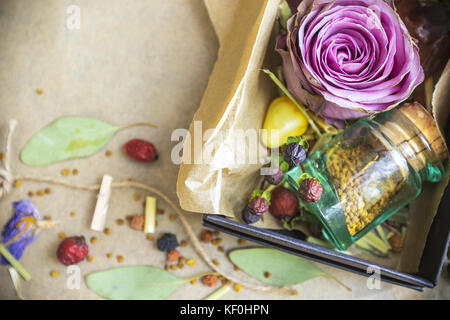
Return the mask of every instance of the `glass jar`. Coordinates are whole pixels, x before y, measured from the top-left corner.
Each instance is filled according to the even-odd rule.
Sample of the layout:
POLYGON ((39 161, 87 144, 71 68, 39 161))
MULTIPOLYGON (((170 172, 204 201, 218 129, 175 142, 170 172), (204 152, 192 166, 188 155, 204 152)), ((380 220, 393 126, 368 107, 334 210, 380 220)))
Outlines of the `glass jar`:
POLYGON ((306 209, 315 215, 323 223, 323 235, 339 249, 344 250, 406 205, 419 195, 424 181, 436 182, 444 178, 447 173, 449 155, 446 145, 431 115, 417 102, 381 113, 372 118, 361 119, 331 139, 328 143, 314 151, 301 166, 291 169, 286 176, 291 187, 298 191, 298 179, 305 172, 319 179, 323 187, 321 199, 317 202, 303 203, 306 209))

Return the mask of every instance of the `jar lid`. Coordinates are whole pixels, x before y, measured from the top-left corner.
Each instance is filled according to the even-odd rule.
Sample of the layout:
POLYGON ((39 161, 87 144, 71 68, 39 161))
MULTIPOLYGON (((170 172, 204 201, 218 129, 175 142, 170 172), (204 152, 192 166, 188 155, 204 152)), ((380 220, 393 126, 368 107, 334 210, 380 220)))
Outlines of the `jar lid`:
POLYGON ((445 162, 449 157, 448 149, 445 140, 441 134, 435 120, 431 115, 421 104, 417 102, 411 103, 406 103, 399 107, 398 110, 411 121, 415 124, 415 125, 421 132, 436 155, 439 160, 445 162))

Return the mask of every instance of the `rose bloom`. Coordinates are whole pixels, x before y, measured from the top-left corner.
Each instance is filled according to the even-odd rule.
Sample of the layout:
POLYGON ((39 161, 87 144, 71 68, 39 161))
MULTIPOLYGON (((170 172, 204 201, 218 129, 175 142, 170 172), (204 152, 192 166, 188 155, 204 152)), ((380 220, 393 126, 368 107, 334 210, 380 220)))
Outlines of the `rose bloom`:
POLYGON ((417 47, 394 8, 392 1, 374 0, 302 0, 298 6, 297 10, 287 23, 287 34, 279 36, 277 40, 277 51, 282 55, 284 75, 289 90, 294 96, 317 114, 321 114, 327 121, 342 124, 340 120, 364 117, 374 113, 390 109, 409 97, 414 89, 422 82, 424 78, 417 47))

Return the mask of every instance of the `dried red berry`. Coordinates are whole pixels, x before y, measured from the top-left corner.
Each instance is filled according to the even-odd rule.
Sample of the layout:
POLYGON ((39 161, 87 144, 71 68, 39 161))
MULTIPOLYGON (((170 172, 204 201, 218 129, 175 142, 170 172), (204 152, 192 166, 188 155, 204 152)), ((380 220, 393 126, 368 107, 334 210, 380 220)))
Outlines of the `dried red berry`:
POLYGON ((316 179, 312 178, 308 178, 303 180, 300 186, 298 191, 302 200, 306 202, 318 202, 320 199, 322 194, 323 188, 322 186, 316 179))
POLYGON ((286 216, 292 217, 297 213, 299 204, 296 195, 290 190, 280 186, 274 189, 271 194, 271 204, 269 208, 270 213, 276 218, 280 219, 286 216))
POLYGON ((253 214, 261 216, 263 214, 267 211, 268 211, 269 206, 268 202, 265 198, 258 196, 256 197, 255 197, 249 202, 248 207, 248 208, 253 214))
POLYGON ((288 163, 290 167, 294 167, 299 165, 305 160, 307 155, 304 147, 298 143, 294 142, 287 145, 284 150, 283 155, 284 160, 288 163))
POLYGON ((78 263, 84 259, 85 259, 88 254, 89 250, 88 245, 87 245, 83 236, 75 236, 69 237, 64 239, 59 245, 57 251, 57 257, 59 261, 65 265, 72 265, 78 263))
POLYGON ((138 139, 132 139, 125 144, 123 148, 126 153, 131 157, 138 161, 143 162, 150 162, 158 158, 156 147, 152 143, 144 140, 138 139))

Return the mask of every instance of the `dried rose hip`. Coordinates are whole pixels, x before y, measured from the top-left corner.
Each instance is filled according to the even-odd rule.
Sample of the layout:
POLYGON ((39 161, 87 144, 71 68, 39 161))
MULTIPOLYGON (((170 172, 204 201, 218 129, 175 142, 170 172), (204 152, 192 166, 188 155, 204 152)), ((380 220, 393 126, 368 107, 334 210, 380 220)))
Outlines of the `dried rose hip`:
POLYGON ((85 259, 88 254, 89 249, 87 245, 83 236, 75 236, 66 238, 62 241, 58 247, 57 252, 57 257, 59 261, 65 265, 72 265, 77 263, 85 259))
POLYGON ((318 202, 320 199, 322 194, 323 188, 322 186, 316 179, 312 178, 308 178, 304 180, 303 180, 300 186, 298 191, 302 200, 306 202, 318 202))
POLYGON ((274 185, 278 185, 282 180, 284 177, 283 171, 279 168, 278 167, 272 175, 267 175, 265 176, 265 180, 270 184, 274 185))
POLYGON ((307 155, 306 152, 305 148, 301 145, 298 143, 294 142, 289 144, 288 144, 284 150, 283 155, 284 160, 288 163, 290 167, 294 167, 299 165, 305 160, 307 155))
POLYGON ((243 210, 242 213, 242 217, 245 223, 250 224, 251 224, 258 222, 262 216, 254 214, 249 208, 247 205, 243 210))
POLYGON ((157 151, 154 145, 150 142, 144 140, 138 139, 132 139, 125 144, 123 148, 127 155, 133 158, 138 161, 143 162, 150 162, 157 159, 158 155, 157 156, 157 151))
POLYGON ((290 217, 294 216, 297 213, 299 204, 296 195, 290 190, 280 186, 273 190, 271 194, 271 204, 269 208, 270 213, 276 218, 281 219, 287 216, 290 217))
POLYGON ((268 202, 265 198, 258 196, 254 198, 253 198, 248 205, 248 208, 253 214, 261 216, 263 214, 267 211, 268 211, 269 206, 268 202))

